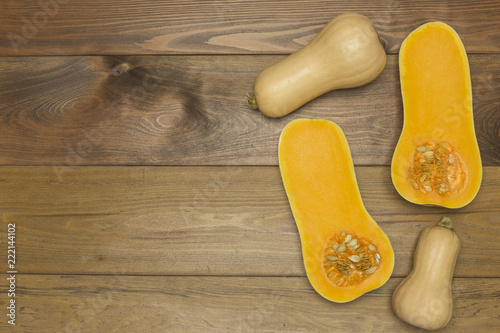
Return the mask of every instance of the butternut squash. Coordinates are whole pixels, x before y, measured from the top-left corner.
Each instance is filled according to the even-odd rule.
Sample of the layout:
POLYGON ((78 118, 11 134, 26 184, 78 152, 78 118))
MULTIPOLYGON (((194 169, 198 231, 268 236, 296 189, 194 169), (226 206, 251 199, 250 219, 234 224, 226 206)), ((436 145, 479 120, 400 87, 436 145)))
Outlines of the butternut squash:
POLYGON ((424 229, 420 235, 414 255, 414 264, 411 272, 395 290, 392 302, 393 310, 400 319, 412 325, 429 330, 435 330, 445 327, 451 319, 453 310, 452 301, 452 279, 455 266, 460 247, 460 242, 453 230, 453 224, 451 219, 444 217, 438 225, 424 229))
POLYGON ((392 159, 391 172, 393 184, 401 196, 412 203, 427 205, 436 205, 452 208, 460 208, 471 202, 479 191, 482 178, 482 164, 474 127, 471 82, 466 52, 458 34, 449 26, 440 22, 433 22, 422 25, 412 32, 402 44, 399 56, 400 77, 404 111, 404 125, 392 159))
POLYGON ((381 44, 376 30, 371 21, 363 15, 352 13, 347 13, 332 19, 315 37, 308 45, 265 69, 256 78, 253 89, 255 95, 247 97, 249 106, 260 111, 268 117, 280 117, 288 114, 310 101, 327 92, 338 89, 358 87, 366 84, 376 79, 384 69, 386 62, 386 56, 384 48, 381 44))
POLYGON ((328 300, 341 303, 351 301, 367 292, 382 286, 391 276, 394 265, 394 255, 390 240, 369 214, 364 205, 358 188, 353 164, 347 141, 340 127, 330 121, 324 120, 298 119, 289 123, 282 132, 279 143, 279 165, 283 183, 301 239, 302 252, 306 273, 311 284, 318 293, 328 300))

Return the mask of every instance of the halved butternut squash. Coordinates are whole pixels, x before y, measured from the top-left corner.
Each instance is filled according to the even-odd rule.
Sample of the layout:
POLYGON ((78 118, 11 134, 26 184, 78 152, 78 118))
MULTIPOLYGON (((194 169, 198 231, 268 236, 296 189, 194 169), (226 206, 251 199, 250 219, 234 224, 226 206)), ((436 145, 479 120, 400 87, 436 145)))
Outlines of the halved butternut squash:
POLYGON ((279 144, 279 164, 283 182, 300 236, 304 263, 308 278, 311 284, 318 293, 327 299, 336 302, 347 302, 383 285, 392 274, 394 263, 394 255, 390 240, 365 209, 357 184, 353 163, 347 141, 340 127, 330 121, 324 120, 298 119, 289 123, 282 132, 279 144))
POLYGON ((404 125, 392 159, 391 173, 394 186, 401 196, 412 203, 428 205, 436 205, 452 208, 460 208, 471 202, 479 191, 482 177, 482 164, 474 127, 471 84, 468 61, 465 49, 457 33, 449 26, 440 22, 432 22, 423 25, 412 32, 402 44, 399 57, 400 77, 404 111, 404 125))

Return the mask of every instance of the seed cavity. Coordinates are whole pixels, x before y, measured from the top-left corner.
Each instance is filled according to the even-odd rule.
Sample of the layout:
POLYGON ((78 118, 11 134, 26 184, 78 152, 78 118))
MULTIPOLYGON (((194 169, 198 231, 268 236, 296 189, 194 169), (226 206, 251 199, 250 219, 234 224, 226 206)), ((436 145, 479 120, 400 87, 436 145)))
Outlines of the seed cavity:
POLYGON ((358 237, 352 233, 343 232, 333 236, 326 244, 324 260, 323 265, 327 276, 330 281, 339 287, 346 287, 358 284, 365 279, 369 278, 374 271, 379 267, 381 259, 376 247, 367 240, 358 237))
POLYGON ((465 183, 466 177, 466 173, 461 159, 459 155, 448 142, 436 142, 430 141, 415 148, 413 161, 410 163, 408 177, 409 182, 415 190, 425 195, 431 193, 436 193, 442 196, 446 195, 450 192, 459 192, 465 183))

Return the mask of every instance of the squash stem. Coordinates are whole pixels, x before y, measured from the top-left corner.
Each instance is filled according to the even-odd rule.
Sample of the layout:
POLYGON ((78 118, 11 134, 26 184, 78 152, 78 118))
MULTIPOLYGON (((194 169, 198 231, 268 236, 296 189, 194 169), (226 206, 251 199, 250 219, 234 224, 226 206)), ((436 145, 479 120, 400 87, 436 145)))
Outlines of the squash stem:
POLYGON ((438 226, 444 227, 449 229, 452 230, 454 229, 453 223, 451 219, 451 218, 444 216, 438 224, 438 226))
POLYGON ((249 95, 247 92, 246 97, 247 103, 249 107, 256 110, 258 107, 257 108, 257 103, 255 95, 249 95))

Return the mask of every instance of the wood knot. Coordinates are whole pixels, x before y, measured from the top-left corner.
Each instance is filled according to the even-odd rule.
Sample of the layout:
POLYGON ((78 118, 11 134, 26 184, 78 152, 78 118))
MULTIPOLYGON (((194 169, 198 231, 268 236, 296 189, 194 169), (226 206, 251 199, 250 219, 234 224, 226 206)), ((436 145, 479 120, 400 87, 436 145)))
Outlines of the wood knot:
POLYGON ((130 69, 130 65, 127 63, 122 63, 117 65, 111 70, 111 74, 114 76, 118 76, 126 72, 130 69))

